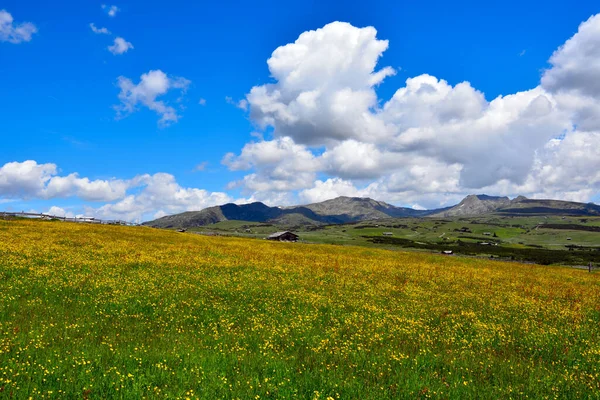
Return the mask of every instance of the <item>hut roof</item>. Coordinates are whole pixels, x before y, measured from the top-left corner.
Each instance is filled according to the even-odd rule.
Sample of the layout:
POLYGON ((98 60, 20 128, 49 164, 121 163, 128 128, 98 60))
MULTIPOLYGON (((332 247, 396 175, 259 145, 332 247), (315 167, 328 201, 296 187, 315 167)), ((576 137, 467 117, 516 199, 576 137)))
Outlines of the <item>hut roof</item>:
POLYGON ((296 236, 298 236, 297 235, 289 231, 280 231, 282 232, 277 232, 272 234, 267 237, 270 238, 277 238, 285 234, 290 234, 296 236))

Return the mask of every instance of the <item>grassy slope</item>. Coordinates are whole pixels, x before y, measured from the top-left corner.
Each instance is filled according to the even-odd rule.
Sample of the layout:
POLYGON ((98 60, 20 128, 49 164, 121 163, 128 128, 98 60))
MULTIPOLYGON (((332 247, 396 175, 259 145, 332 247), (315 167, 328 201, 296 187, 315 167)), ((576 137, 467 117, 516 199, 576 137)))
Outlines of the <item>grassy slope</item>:
MULTIPOLYGON (((366 236, 380 237, 383 232, 392 232, 394 238, 401 238, 428 244, 452 244, 459 240, 470 243, 498 241, 502 247, 520 249, 534 249, 540 248, 567 252, 567 245, 574 245, 600 249, 600 232, 589 231, 536 228, 539 224, 568 224, 592 227, 600 226, 600 217, 545 216, 509 217, 498 215, 491 215, 482 217, 436 219, 432 218, 409 218, 368 221, 355 224, 333 225, 310 230, 305 227, 271 226, 240 221, 227 221, 195 229, 204 232, 217 232, 223 234, 244 237, 263 238, 276 230, 291 229, 300 235, 302 240, 313 243, 344 244, 389 248, 399 248, 393 245, 372 244, 366 236), (473 233, 463 233, 454 231, 467 226, 473 233), (496 233, 497 237, 485 236, 484 232, 496 233), (251 228, 251 232, 246 232, 245 228, 251 228)), ((566 264, 586 265, 590 261, 600 258, 600 252, 590 253, 589 250, 570 253, 571 260, 564 260, 563 256, 556 259, 566 264)), ((481 250, 480 255, 488 255, 489 248, 484 246, 481 250)), ((531 260, 541 259, 532 254, 531 260)))
MULTIPOLYGON (((334 232, 341 236, 342 230, 346 230, 345 235, 350 238, 354 238, 364 235, 380 235, 384 232, 393 232, 395 237, 406 238, 431 243, 441 242, 444 237, 451 241, 455 241, 459 239, 466 241, 488 241, 496 239, 482 234, 486 232, 496 233, 498 238, 505 246, 532 245, 543 246, 550 249, 565 249, 565 245, 574 244, 588 246, 600 246, 600 233, 596 232, 566 230, 534 229, 538 224, 544 222, 550 224, 571 223, 590 226, 596 226, 600 223, 600 219, 595 217, 587 218, 587 223, 581 223, 580 218, 542 217, 521 217, 511 218, 489 217, 477 217, 478 218, 442 219, 402 219, 385 221, 367 222, 363 225, 379 224, 380 226, 376 228, 357 229, 352 226, 334 226, 328 227, 324 234, 332 236, 334 232), (467 234, 453 231, 467 226, 473 234, 467 234), (406 225, 408 228, 393 228, 389 227, 397 224, 406 225), (471 236, 476 239, 470 239, 464 236, 471 236), (571 236, 571 241, 566 239, 571 236)), ((318 240, 321 231, 307 234, 318 240)))
POLYGON ((199 236, 145 228, 96 226, 54 222, 0 221, 0 397, 13 398, 183 398, 358 398, 363 399, 416 398, 598 398, 600 387, 600 275, 582 271, 364 248, 275 243, 243 239, 199 236))

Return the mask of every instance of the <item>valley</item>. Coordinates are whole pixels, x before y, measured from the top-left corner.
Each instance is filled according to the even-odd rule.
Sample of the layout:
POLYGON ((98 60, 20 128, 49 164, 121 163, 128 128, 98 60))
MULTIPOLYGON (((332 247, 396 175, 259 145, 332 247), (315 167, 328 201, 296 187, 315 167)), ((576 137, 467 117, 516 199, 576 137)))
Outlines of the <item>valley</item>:
POLYGON ((588 204, 550 200, 531 200, 520 197, 511 201, 506 198, 481 195, 469 196, 456 206, 438 210, 419 211, 409 216, 407 209, 402 209, 369 199, 353 198, 339 198, 320 204, 286 208, 282 210, 310 210, 313 218, 297 213, 278 214, 278 208, 255 204, 238 206, 230 205, 220 207, 239 210, 237 214, 229 213, 232 218, 194 226, 199 220, 185 219, 189 214, 205 215, 218 207, 197 212, 186 213, 151 221, 146 225, 171 229, 185 228, 189 232, 207 235, 222 235, 261 239, 276 231, 288 230, 298 234, 302 242, 343 245, 354 245, 392 249, 409 249, 439 253, 445 251, 458 255, 473 256, 504 260, 578 266, 600 263, 600 207, 588 204), (381 210, 397 215, 401 212, 406 215, 396 218, 384 214, 381 210), (233 218, 248 218, 241 221, 233 218), (259 209, 260 213, 249 212, 259 209))

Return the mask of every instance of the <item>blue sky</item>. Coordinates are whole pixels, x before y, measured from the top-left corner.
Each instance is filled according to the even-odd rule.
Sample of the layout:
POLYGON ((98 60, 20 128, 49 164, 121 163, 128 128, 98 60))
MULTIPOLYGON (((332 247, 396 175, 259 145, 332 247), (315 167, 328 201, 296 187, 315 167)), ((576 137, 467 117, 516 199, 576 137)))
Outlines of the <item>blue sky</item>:
MULTIPOLYGON (((468 193, 484 191, 510 195, 550 196, 582 201, 597 200, 595 175, 572 187, 548 186, 565 174, 580 173, 578 166, 566 165, 552 177, 532 173, 542 148, 550 149, 557 137, 573 137, 573 143, 584 141, 587 149, 594 146, 598 130, 571 116, 584 114, 566 94, 584 91, 561 83, 561 63, 549 63, 551 55, 578 32, 578 26, 600 10, 597 2, 509 1, 494 4, 472 1, 332 2, 257 2, 122 1, 100 2, 7 0, 0 7, 13 18, 11 25, 1 25, 0 68, 2 75, 0 168, 0 208, 48 210, 54 206, 71 213, 140 219, 207 206, 222 200, 242 201, 261 200, 273 204, 320 200, 339 194, 378 196, 395 204, 419 207, 446 205, 468 193), (539 88, 557 111, 535 121, 506 127, 512 132, 502 139, 506 154, 517 150, 520 159, 500 158, 490 175, 498 175, 493 181, 470 175, 482 153, 495 151, 485 146, 496 139, 481 138, 483 145, 455 158, 447 146, 441 149, 421 144, 409 141, 406 126, 390 117, 381 118, 390 128, 388 139, 368 140, 375 135, 368 126, 346 137, 323 134, 338 129, 329 125, 331 115, 294 114, 294 126, 268 113, 264 98, 247 98, 252 88, 272 83, 280 93, 315 92, 336 79, 329 74, 317 83, 305 81, 298 87, 285 87, 266 63, 276 48, 295 42, 302 33, 323 28, 335 20, 350 23, 325 32, 325 40, 336 50, 338 33, 351 35, 368 26, 377 29, 369 43, 388 40, 388 47, 372 57, 376 64, 373 72, 389 66, 395 70, 379 83, 352 89, 372 91, 376 97, 363 112, 377 114, 408 79, 425 75, 445 80, 450 89, 464 81, 484 98, 483 111, 496 98, 539 88), (136 86, 149 71, 163 71, 168 89, 153 100, 173 109, 178 119, 159 124, 160 116, 135 96, 121 102, 119 76, 136 86), (84 184, 128 180, 120 195, 80 195, 84 184), (89 183, 71 180, 71 188, 48 194, 49 179, 75 174, 89 183), (36 28, 29 38, 9 40, 7 31, 29 21, 36 28), (174 189, 157 202, 138 196, 153 185, 174 189), (57 167, 34 183, 27 174, 48 163, 57 167), (118 36, 133 47, 114 55, 108 48, 118 36), (300 183, 273 173, 279 168, 305 175, 300 183), (540 84, 546 70, 554 69, 559 83, 553 86, 540 84), (438 182, 427 189, 406 181, 407 176, 438 182), (158 172, 170 175, 159 180, 130 183, 138 176, 154 177, 158 172), (260 158, 269 152, 269 145, 285 156, 276 160, 260 158), (353 158, 374 155, 370 165, 352 165, 353 158), (32 159, 37 166, 15 172, 18 164, 32 159), (528 129, 546 132, 530 144, 528 129), (111 34, 93 33, 90 22, 98 29, 106 28, 111 34), (443 175, 440 171, 455 170, 456 176, 443 175), (132 204, 118 206, 127 196, 132 204), (333 156, 317 162, 324 152, 333 156), (114 16, 107 13, 115 5, 114 16), (114 107, 121 107, 120 118, 114 107)), ((347 48, 339 60, 321 59, 323 68, 354 57, 370 58, 347 48)), ((409 128, 436 131, 426 141, 431 145, 447 126, 426 127, 411 120, 409 128)), ((418 99, 406 109, 419 114, 415 107, 432 108, 424 99, 418 99)), ((594 107, 597 94, 587 93, 579 103, 594 107)), ((349 72, 340 79, 360 80, 362 75, 349 72)), ((587 41, 598 37, 591 22, 587 41)), ((471 99, 458 98, 448 104, 467 104, 471 99)), ((297 110, 283 99, 289 113, 297 110)), ((536 97, 519 106, 527 109, 536 97)), ((327 100, 318 107, 335 107, 327 100)), ((343 88, 337 87, 330 93, 341 93, 343 88)))

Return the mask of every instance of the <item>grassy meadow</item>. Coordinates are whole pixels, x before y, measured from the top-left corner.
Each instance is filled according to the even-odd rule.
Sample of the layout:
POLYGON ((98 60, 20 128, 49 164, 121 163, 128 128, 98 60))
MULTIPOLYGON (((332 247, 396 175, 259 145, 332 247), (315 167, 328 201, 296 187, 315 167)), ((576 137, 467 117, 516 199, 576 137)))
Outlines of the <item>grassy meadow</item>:
POLYGON ((441 218, 394 218, 334 225, 314 225, 290 226, 242 221, 226 221, 189 229, 198 233, 254 238, 263 238, 275 231, 291 230, 298 234, 303 242, 309 243, 351 245, 398 250, 407 249, 439 253, 443 250, 451 250, 458 254, 550 265, 587 266, 589 262, 596 266, 600 266, 600 217, 586 217, 571 215, 554 215, 510 216, 498 214, 490 214, 485 216, 441 218), (497 246, 480 245, 480 243, 494 242, 497 246), (384 232, 390 232, 392 236, 382 237, 384 232))
POLYGON ((292 398, 305 399, 532 398, 600 398, 600 274, 574 269, 499 262, 361 247, 280 243, 232 237, 212 237, 140 227, 98 226, 57 222, 25 221, 0 221, 0 398, 115 399, 245 399, 292 398))

